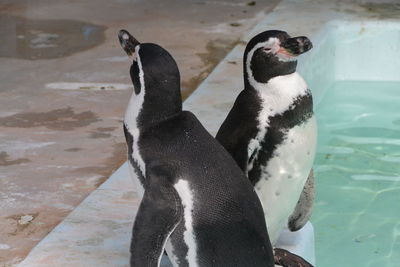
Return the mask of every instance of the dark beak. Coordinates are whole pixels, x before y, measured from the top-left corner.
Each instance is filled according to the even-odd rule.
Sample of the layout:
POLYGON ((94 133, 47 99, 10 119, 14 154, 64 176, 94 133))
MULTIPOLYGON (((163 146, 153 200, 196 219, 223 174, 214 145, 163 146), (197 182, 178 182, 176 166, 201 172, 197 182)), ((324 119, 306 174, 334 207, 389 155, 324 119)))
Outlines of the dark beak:
POLYGON ((308 38, 304 36, 299 36, 301 37, 295 37, 287 39, 281 46, 282 47, 287 51, 292 54, 296 56, 304 53, 310 50, 313 46, 311 42, 308 38))
POLYGON ((141 43, 135 39, 129 32, 123 29, 121 30, 120 30, 118 35, 119 41, 122 47, 126 53, 130 56, 134 55, 135 51, 135 47, 141 43))

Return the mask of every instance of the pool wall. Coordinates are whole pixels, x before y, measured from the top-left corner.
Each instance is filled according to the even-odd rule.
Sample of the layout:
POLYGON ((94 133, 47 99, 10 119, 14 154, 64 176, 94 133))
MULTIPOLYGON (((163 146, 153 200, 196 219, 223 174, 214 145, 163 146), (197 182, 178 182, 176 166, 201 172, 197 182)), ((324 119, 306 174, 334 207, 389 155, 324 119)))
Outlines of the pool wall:
POLYGON ((367 21, 342 21, 334 20, 322 27, 312 40, 314 44, 314 48, 310 51, 308 55, 299 59, 298 70, 306 80, 313 93, 316 108, 324 96, 326 90, 335 81, 400 81, 400 60, 398 56, 400 49, 400 22, 371 20, 367 21))
POLYGON ((334 261, 340 266, 375 266, 379 261, 379 266, 397 266, 400 255, 398 251, 398 233, 396 229, 398 217, 394 214, 399 212, 391 204, 399 184, 398 172, 393 167, 394 163, 384 159, 399 162, 398 152, 393 152, 400 139, 396 117, 396 108, 400 87, 400 21, 371 19, 365 20, 357 18, 350 20, 333 20, 327 23, 312 37, 314 47, 307 56, 300 57, 298 70, 307 82, 313 93, 319 128, 318 149, 314 167, 316 178, 317 197, 312 221, 316 231, 316 261, 323 266, 333 266, 334 261))

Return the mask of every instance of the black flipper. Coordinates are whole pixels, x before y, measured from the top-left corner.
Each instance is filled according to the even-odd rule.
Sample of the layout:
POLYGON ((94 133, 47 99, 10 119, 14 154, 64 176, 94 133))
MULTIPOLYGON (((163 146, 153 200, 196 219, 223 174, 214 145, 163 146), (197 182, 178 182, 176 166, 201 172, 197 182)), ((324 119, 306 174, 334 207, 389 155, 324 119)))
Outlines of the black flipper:
POLYGON ((249 162, 248 151, 248 145, 251 139, 255 138, 257 131, 257 120, 253 120, 249 121, 248 118, 256 118, 261 107, 260 101, 255 90, 243 90, 236 99, 232 108, 217 133, 216 138, 219 142, 231 155, 242 170, 246 173, 249 162))
POLYGON ((145 192, 136 217, 133 229, 130 251, 131 253, 130 266, 135 267, 157 267, 160 259, 163 254, 166 241, 170 234, 175 228, 182 218, 183 210, 180 199, 172 184, 167 177, 162 177, 147 175, 150 179, 147 180, 145 192))
POLYGON ((315 196, 314 175, 312 168, 305 184, 302 192, 299 199, 294 211, 289 218, 288 223, 288 227, 290 231, 297 231, 301 229, 309 220, 312 214, 313 206, 315 196))
POLYGON ((313 267, 313 265, 312 265, 301 257, 281 248, 275 248, 274 251, 274 256, 275 264, 286 267, 313 267))

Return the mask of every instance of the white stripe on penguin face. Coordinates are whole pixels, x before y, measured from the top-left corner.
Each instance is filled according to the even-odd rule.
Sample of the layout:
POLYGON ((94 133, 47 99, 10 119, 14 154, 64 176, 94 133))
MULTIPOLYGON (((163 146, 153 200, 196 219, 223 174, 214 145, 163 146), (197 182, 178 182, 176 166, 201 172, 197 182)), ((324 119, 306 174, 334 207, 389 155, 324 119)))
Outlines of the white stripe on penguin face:
POLYGON ((138 127, 138 118, 143 106, 145 91, 144 73, 140 56, 140 45, 135 46, 135 53, 139 70, 140 91, 139 94, 132 93, 125 115, 124 122, 129 133, 133 136, 133 140, 132 149, 133 153, 132 158, 137 162, 138 166, 144 177, 145 177, 145 164, 142 158, 139 150, 138 143, 140 136, 140 131, 138 127))

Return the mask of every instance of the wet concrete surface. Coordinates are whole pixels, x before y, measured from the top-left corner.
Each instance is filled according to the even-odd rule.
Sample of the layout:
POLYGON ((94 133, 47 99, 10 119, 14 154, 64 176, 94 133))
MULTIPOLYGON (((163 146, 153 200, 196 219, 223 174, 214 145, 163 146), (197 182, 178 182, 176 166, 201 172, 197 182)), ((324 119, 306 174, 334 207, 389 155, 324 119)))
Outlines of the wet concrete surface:
POLYGON ((126 28, 141 41, 158 43, 168 49, 177 61, 181 71, 183 94, 186 96, 193 91, 245 32, 277 4, 278 0, 268 1, 212 1, 98 0, 77 1, 73 0, 2 0, 0 4, 0 31, 2 38, 0 47, 0 266, 13 266, 22 260, 28 252, 90 193, 109 177, 127 158, 122 128, 122 117, 131 92, 131 82, 128 74, 130 62, 120 48, 116 36, 119 29, 126 28))
POLYGON ((63 131, 74 130, 75 128, 87 126, 92 123, 99 121, 96 115, 91 111, 86 111, 78 113, 75 113, 71 107, 66 107, 66 108, 51 110, 44 112, 23 112, 15 114, 10 116, 0 117, 0 127, 26 128, 43 127, 50 129, 63 131))
POLYGON ((0 47, 0 57, 8 57, 35 60, 58 58, 68 56, 75 53, 89 49, 104 42, 104 31, 106 27, 80 21, 68 20, 35 20, 22 17, 4 15, 0 17, 0 36, 2 36, 2 44, 0 47))

